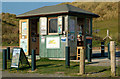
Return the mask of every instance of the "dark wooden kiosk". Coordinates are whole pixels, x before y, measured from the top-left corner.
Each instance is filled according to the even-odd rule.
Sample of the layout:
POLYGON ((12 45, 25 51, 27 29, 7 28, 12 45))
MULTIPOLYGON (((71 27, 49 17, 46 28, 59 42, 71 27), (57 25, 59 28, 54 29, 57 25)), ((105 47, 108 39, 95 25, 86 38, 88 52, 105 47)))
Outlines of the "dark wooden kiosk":
POLYGON ((78 52, 80 47, 87 47, 87 44, 92 44, 92 18, 100 17, 99 16, 99 15, 89 12, 71 5, 65 4, 62 5, 46 6, 18 15, 17 18, 20 18, 19 25, 19 43, 20 47, 22 47, 26 55, 31 55, 31 50, 34 49, 36 50, 36 54, 40 56, 40 57, 57 58, 65 58, 65 47, 68 46, 70 47, 70 56, 73 57, 77 57, 78 60, 78 56, 77 50, 78 48, 78 52))

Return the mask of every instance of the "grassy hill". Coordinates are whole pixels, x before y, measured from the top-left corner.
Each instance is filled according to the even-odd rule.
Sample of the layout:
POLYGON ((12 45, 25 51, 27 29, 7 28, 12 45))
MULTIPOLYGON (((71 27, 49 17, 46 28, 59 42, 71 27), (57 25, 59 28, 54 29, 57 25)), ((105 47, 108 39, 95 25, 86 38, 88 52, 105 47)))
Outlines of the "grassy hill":
POLYGON ((2 44, 3 46, 10 45, 8 46, 13 45, 18 45, 18 19, 16 19, 16 15, 14 14, 6 13, 2 13, 2 44))
MULTIPOLYGON (((94 39, 93 44, 95 46, 99 46, 100 44, 100 40, 101 40, 106 36, 106 32, 108 28, 110 32, 110 35, 113 39, 114 40, 118 41, 118 14, 118 3, 116 2, 89 2, 90 3, 86 2, 71 2, 66 3, 62 3, 57 5, 66 4, 70 4, 72 5, 88 11, 95 13, 101 16, 98 18, 93 19, 93 35, 94 39), (95 30, 99 29, 98 30, 100 31, 96 33, 95 30)), ((7 13, 2 13, 2 35, 3 45, 18 45, 18 19, 14 18, 16 17, 16 15, 7 13)))

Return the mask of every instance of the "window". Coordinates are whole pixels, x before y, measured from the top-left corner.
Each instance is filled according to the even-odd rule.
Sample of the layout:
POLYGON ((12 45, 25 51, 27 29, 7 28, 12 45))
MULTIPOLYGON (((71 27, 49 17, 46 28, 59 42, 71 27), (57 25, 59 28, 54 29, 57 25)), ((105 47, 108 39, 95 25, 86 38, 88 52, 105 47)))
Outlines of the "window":
POLYGON ((48 32, 49 35, 58 34, 58 21, 57 17, 51 17, 53 18, 48 18, 48 29, 49 27, 48 32))

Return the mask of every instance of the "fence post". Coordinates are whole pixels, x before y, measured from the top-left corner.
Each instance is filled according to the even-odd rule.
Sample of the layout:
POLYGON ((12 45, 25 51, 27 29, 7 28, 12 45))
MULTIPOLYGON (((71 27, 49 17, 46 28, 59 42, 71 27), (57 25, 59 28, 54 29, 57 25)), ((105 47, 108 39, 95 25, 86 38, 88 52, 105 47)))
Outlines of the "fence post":
POLYGON ((68 46, 67 45, 65 49, 66 53, 65 51, 66 55, 65 56, 66 63, 66 65, 65 63, 66 67, 70 67, 70 47, 68 46))
POLYGON ((108 43, 108 59, 110 59, 110 43, 108 43))
POLYGON ((104 42, 101 42, 101 56, 104 57, 104 42))
POLYGON ((5 49, 3 49, 3 70, 7 69, 7 55, 6 57, 7 53, 7 50, 5 49))
POLYGON ((82 47, 80 51, 80 75, 81 75, 85 74, 85 55, 84 51, 85 51, 83 47, 82 47))
POLYGON ((88 56, 87 54, 88 58, 87 56, 88 59, 88 62, 91 62, 91 47, 89 43, 87 46, 87 52, 88 56))
POLYGON ((111 76, 115 76, 116 74, 116 64, 115 51, 115 41, 110 41, 110 49, 111 61, 111 76))
POLYGON ((10 60, 10 47, 7 47, 7 60, 10 60))
POLYGON ((31 67, 32 65, 32 70, 33 72, 36 68, 36 57, 35 52, 36 52, 33 48, 32 50, 32 54, 31 58, 32 62, 31 65, 32 63, 31 67))

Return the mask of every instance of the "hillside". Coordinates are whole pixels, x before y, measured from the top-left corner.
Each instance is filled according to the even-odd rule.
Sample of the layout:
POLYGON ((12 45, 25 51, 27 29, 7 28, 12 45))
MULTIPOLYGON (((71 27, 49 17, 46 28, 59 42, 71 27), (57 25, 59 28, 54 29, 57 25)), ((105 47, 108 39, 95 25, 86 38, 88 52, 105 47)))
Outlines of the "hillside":
POLYGON ((2 44, 5 45, 18 45, 18 19, 16 19, 16 15, 14 14, 6 13, 2 13, 2 44))
POLYGON ((62 3, 57 5, 66 4, 71 4, 72 5, 80 8, 86 10, 97 14, 100 15, 100 18, 95 19, 95 21, 109 20, 110 19, 116 18, 117 20, 118 16, 118 3, 116 2, 69 2, 65 3, 62 3))
MULTIPOLYGON (((83 3, 79 2, 71 2, 66 3, 62 3, 57 5, 66 4, 70 4, 72 5, 88 11, 95 13, 99 15, 100 15, 100 17, 95 19, 93 19, 93 35, 94 39, 93 37, 94 40, 93 45, 95 45, 99 43, 100 46, 100 42, 99 39, 103 40, 102 39, 106 36, 106 30, 108 29, 110 30, 110 34, 113 39, 113 40, 117 40, 118 32, 118 3, 112 2, 102 2, 104 3, 98 2, 100 3, 96 2, 95 3, 93 2, 81 2, 83 3), (97 33, 94 31, 99 30, 97 33)), ((18 19, 14 18, 17 16, 15 14, 3 13, 2 14, 2 37, 3 45, 18 45, 18 19)))

